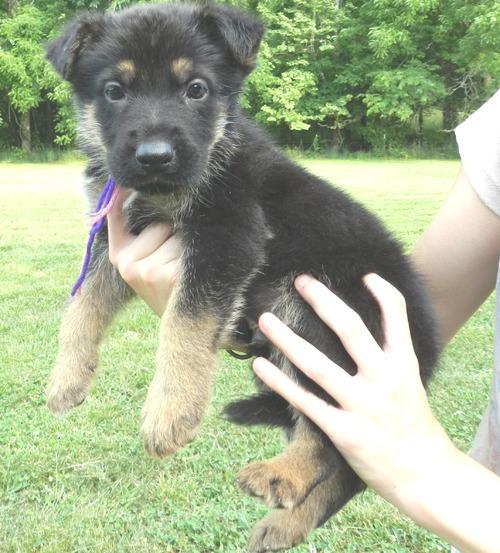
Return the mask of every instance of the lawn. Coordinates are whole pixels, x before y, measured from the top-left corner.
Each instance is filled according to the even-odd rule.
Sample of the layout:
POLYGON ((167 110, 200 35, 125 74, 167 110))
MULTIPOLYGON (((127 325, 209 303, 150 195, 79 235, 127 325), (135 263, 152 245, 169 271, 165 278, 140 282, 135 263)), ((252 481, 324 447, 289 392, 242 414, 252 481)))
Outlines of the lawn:
MULTIPOLYGON (((222 405, 252 389, 248 365, 221 355, 214 397, 198 438, 174 457, 158 463, 144 454, 138 435, 138 417, 153 370, 158 320, 136 301, 116 319, 102 347, 100 374, 86 403, 63 419, 55 419, 45 407, 44 388, 56 351, 56 336, 62 308, 79 267, 85 239, 81 199, 77 185, 81 165, 5 165, 0 165, 0 300, 0 414, 0 552, 143 552, 184 553, 243 552, 249 529, 267 510, 239 492, 233 482, 234 474, 249 461, 268 458, 280 450, 281 440, 278 431, 240 429, 218 418, 222 405)), ((409 249, 445 198, 458 169, 457 161, 343 161, 307 160, 308 168, 340 185, 379 214, 409 249)), ((438 417, 459 447, 467 449, 486 402, 490 378, 493 305, 491 297, 448 347, 429 393, 438 417)), ((307 544, 297 547, 293 552, 364 553, 415 553, 447 551, 445 544, 398 514, 396 510, 370 492, 364 493, 321 529, 312 534, 307 544)))

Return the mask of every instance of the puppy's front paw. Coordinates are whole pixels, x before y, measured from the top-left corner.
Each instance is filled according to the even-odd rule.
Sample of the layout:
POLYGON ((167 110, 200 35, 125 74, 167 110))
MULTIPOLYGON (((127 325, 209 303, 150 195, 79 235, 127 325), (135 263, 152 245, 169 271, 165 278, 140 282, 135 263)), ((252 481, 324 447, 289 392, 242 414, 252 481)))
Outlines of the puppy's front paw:
POLYGON ((94 365, 86 367, 81 370, 77 369, 73 370, 67 369, 62 369, 60 365, 56 365, 53 371, 46 391, 47 403, 50 410, 56 415, 61 416, 65 414, 71 409, 81 404, 85 400, 95 369, 94 365))
POLYGON ((169 403, 166 399, 160 406, 150 407, 147 402, 143 409, 142 416, 141 433, 146 451, 153 457, 161 458, 174 453, 180 448, 192 441, 196 434, 197 429, 201 421, 202 414, 186 406, 180 407, 177 402, 169 403))

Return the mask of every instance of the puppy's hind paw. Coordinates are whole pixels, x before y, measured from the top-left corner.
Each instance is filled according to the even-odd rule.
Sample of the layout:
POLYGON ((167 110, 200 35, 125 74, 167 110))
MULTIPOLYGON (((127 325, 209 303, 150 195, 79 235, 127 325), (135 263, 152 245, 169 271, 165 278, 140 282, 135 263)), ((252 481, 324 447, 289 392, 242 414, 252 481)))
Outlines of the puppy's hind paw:
POLYGON ((236 482, 243 491, 252 496, 257 497, 265 504, 270 507, 287 508, 293 508, 302 502, 306 496, 309 490, 301 477, 301 474, 289 469, 285 464, 275 460, 271 460, 266 462, 256 462, 252 463, 240 471, 236 478, 236 482))
POLYGON ((312 528, 307 528, 300 514, 294 510, 280 509, 271 512, 255 525, 251 534, 247 546, 249 553, 262 553, 270 551, 275 551, 290 548, 303 542, 312 528))

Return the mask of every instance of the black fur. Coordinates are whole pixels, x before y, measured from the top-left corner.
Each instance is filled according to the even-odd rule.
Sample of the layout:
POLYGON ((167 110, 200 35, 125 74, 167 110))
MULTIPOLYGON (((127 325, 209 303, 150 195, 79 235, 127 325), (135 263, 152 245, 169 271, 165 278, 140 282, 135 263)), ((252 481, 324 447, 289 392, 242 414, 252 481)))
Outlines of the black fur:
POLYGON ((270 391, 264 391, 233 403, 228 404, 224 409, 224 416, 233 423, 247 426, 256 425, 260 425, 275 426, 285 428, 291 428, 294 423, 293 413, 288 402, 278 395, 270 391))
MULTIPOLYGON (((272 310, 302 336, 354 375, 356 368, 339 341, 294 291, 293 278, 303 272, 314 275, 357 311, 380 344, 383 340, 378 306, 362 283, 362 276, 373 271, 395 285, 406 297, 413 340, 424 382, 428 380, 439 354, 432 315, 421 283, 398 244, 376 217, 347 195, 291 162, 241 113, 237 100, 245 77, 251 69, 264 30, 260 22, 229 7, 214 5, 196 6, 170 5, 147 5, 109 14, 84 14, 66 28, 61 37, 49 45, 46 54, 58 72, 73 84, 79 113, 82 147, 89 157, 87 190, 90 201, 94 202, 109 172, 122 186, 139 192, 127 210, 131 228, 136 233, 155 221, 172 223, 184 244, 182 309, 195 317, 209 311, 218 321, 217 343, 225 344, 228 337, 252 352, 264 353, 306 387, 331 402, 324 392, 288 363, 255 332, 260 313, 272 310), (149 141, 171 144, 174 159, 156 170, 139 164, 135 154, 139 145, 149 141), (208 88, 208 95, 200 100, 188 97, 190 84, 200 78, 208 88), (110 101, 104 94, 108 82, 118 82, 125 93, 124 99, 110 101), (176 77, 168 67, 177 59, 188 60, 186 75, 176 77), (135 68, 127 77, 116 68, 125 59, 135 68)), ((259 394, 226 407, 226 417, 240 424, 270 424, 292 429, 299 417, 280 397, 264 389, 259 394)), ((341 483, 346 492, 324 508, 321 520, 339 508, 363 486, 351 471, 341 483)), ((93 272, 99 271, 99 258, 106 256, 106 232, 100 234, 93 253, 93 272)))

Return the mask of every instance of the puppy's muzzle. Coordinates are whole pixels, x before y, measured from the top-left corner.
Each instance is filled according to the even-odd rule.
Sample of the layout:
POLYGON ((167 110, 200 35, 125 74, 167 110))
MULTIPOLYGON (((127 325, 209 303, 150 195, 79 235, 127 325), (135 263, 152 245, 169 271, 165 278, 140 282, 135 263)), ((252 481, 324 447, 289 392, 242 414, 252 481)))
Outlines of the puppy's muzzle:
POLYGON ((141 143, 137 148, 135 154, 136 159, 143 169, 149 172, 156 172, 166 168, 173 162, 175 155, 174 148, 170 142, 162 141, 147 141, 141 143))

